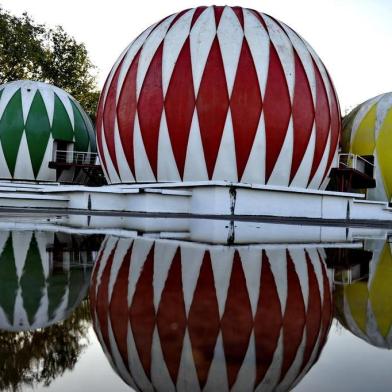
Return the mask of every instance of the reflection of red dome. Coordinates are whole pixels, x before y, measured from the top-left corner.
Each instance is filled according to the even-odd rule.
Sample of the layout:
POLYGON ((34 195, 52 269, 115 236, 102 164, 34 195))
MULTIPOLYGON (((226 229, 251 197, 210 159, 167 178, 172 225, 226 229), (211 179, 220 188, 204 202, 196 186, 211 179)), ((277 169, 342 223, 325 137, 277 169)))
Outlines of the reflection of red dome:
POLYGON ((101 95, 97 119, 97 135, 100 156, 109 182, 134 182, 217 180, 225 180, 277 185, 318 188, 329 171, 336 152, 340 128, 340 111, 335 92, 325 67, 311 47, 289 27, 264 14, 246 8, 212 6, 188 10, 169 16, 146 30, 129 45, 114 65, 101 95))
POLYGON ((325 266, 317 250, 286 250, 236 249, 221 247, 205 247, 192 244, 140 239, 117 239, 108 237, 96 263, 93 274, 90 295, 95 331, 114 368, 126 383, 139 390, 168 390, 174 388, 181 390, 196 390, 200 389, 226 390, 235 386, 240 390, 251 390, 268 385, 270 390, 278 387, 286 391, 299 382, 316 360, 325 342, 331 319, 331 294, 325 266))

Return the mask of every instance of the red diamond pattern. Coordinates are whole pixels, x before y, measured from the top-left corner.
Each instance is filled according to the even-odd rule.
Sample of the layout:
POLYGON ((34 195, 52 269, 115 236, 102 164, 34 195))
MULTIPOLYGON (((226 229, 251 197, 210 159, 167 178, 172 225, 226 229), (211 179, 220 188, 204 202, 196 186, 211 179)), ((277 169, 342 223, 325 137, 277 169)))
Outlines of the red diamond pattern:
POLYGON ((178 57, 170 82, 165 99, 165 109, 168 128, 174 155, 181 178, 183 177, 188 140, 191 126, 192 119, 195 107, 195 100, 192 74, 185 71, 191 67, 190 46, 188 37, 178 57))
POLYGON ((109 86, 105 102, 103 113, 103 121, 105 137, 110 157, 118 174, 118 168, 115 147, 114 133, 116 112, 116 99, 118 79, 120 73, 123 60, 122 60, 115 71, 111 82, 109 86))
POLYGON ((137 106, 136 87, 136 82, 137 70, 140 54, 140 50, 133 60, 125 78, 117 106, 118 125, 121 141, 124 147, 124 151, 127 161, 132 173, 135 173, 134 158, 134 145, 133 141, 134 135, 134 126, 137 106))
POLYGON ((290 119, 291 111, 290 97, 284 71, 274 45, 270 43, 270 58, 267 83, 264 101, 264 112, 266 137, 268 141, 266 145, 266 183, 272 172, 284 142, 290 119))
POLYGON ((324 152, 328 137, 330 124, 330 119, 328 98, 324 83, 320 72, 317 66, 313 60, 313 67, 315 72, 316 80, 316 88, 317 92, 316 97, 316 109, 315 113, 316 133, 316 144, 313 162, 311 172, 310 179, 309 183, 314 175, 321 161, 324 152))
POLYGON ((162 60, 163 44, 161 44, 157 50, 151 62, 143 83, 138 102, 138 113, 141 131, 148 158, 152 169, 155 176, 157 176, 157 166, 158 140, 160 124, 163 108, 162 75, 162 60))
POLYGON ((262 109, 262 100, 256 71, 248 44, 244 39, 242 47, 231 99, 230 106, 232 116, 236 153, 238 178, 241 179, 253 145, 262 109))
POLYGON ((308 80, 303 66, 296 52, 294 53, 295 63, 295 71, 296 77, 295 82, 293 104, 293 128, 294 134, 293 155, 290 178, 290 183, 293 179, 302 161, 308 145, 312 130, 314 119, 314 109, 312 96, 308 80))
MULTIPOLYGON (((266 250, 260 250, 261 269, 258 301, 255 314, 252 314, 249 287, 245 272, 249 264, 241 258, 238 249, 234 252, 231 273, 227 278, 228 285, 223 314, 220 319, 217 290, 225 282, 215 276, 209 250, 205 249, 200 268, 196 275, 188 316, 185 310, 184 292, 188 290, 189 276, 184 282, 182 265, 193 261, 183 259, 184 252, 178 247, 168 268, 158 306, 154 308, 154 293, 161 269, 154 270, 154 266, 163 261, 153 245, 141 268, 135 239, 134 247, 130 246, 120 265, 111 293, 109 293, 109 282, 113 273, 116 248, 94 267, 103 271, 99 280, 94 270, 92 293, 97 289, 97 296, 91 302, 92 309, 97 313, 97 327, 110 357, 115 350, 121 353, 123 369, 129 367, 128 359, 131 354, 134 362, 138 358, 147 378, 154 385, 152 354, 153 350, 161 349, 163 363, 159 364, 159 371, 166 369, 174 386, 178 385, 181 361, 192 361, 196 374, 198 387, 203 389, 214 375, 213 362, 225 360, 227 383, 231 388, 237 382, 250 344, 254 344, 255 356, 255 388, 264 380, 275 359, 281 336, 283 347, 278 356, 283 355, 282 368, 275 381, 279 383, 285 378, 299 354, 300 345, 305 335, 305 351, 301 352, 302 360, 297 371, 299 375, 304 368, 308 368, 314 348, 320 340, 325 341, 329 328, 332 312, 329 282, 325 272, 324 262, 318 254, 305 252, 305 271, 299 276, 290 255, 286 250, 286 271, 281 272, 287 277, 281 277, 272 272, 271 264, 285 262, 279 257, 276 261, 273 251, 268 259, 266 250), (313 263, 321 263, 324 290, 322 295, 313 263), (128 292, 135 272, 139 275, 134 285, 133 299, 128 310, 128 292), (183 356, 183 349, 186 330, 190 336, 191 352, 183 356), (129 339, 127 334, 130 325, 137 352, 130 353, 129 339), (288 296, 282 308, 279 294, 284 286, 288 296), (308 298, 303 298, 302 284, 308 285, 308 298), (115 342, 109 340, 109 321, 113 331, 115 342), (216 358, 219 344, 225 356, 216 358), (218 337, 220 333, 222 337, 220 344, 218 337), (250 338, 254 333, 254 343, 250 338), (287 287, 283 284, 287 278, 287 287), (154 330, 157 340, 153 338, 154 330)), ((137 373, 130 372, 129 378, 138 377, 137 373)), ((142 380, 135 379, 135 385, 141 385, 142 380)), ((191 246, 184 243, 181 248, 191 246)), ((322 348, 323 344, 319 344, 318 351, 322 348)), ((214 250, 214 258, 219 254, 214 250)), ((162 254, 168 254, 162 249, 162 254)))
POLYGON ((209 252, 206 252, 204 256, 188 317, 188 327, 196 369, 198 376, 200 389, 205 386, 213 357, 217 338, 220 328, 220 324, 218 304, 215 290, 213 272, 209 252))
POLYGON ((196 103, 197 110, 202 141, 209 179, 212 179, 214 169, 226 119, 229 105, 229 100, 223 63, 218 40, 216 37, 213 42, 202 78, 196 103))
MULTIPOLYGON (((283 25, 273 18, 257 12, 239 7, 211 6, 182 11, 173 16, 169 26, 163 26, 167 19, 160 21, 152 30, 155 34, 146 34, 145 41, 160 39, 152 45, 130 44, 139 45, 135 51, 143 54, 143 58, 152 58, 150 64, 139 65, 139 53, 130 64, 120 64, 109 86, 107 95, 100 101, 97 119, 98 147, 102 162, 106 169, 109 182, 117 182, 123 174, 118 172, 118 164, 114 146, 114 122, 117 116, 121 141, 128 166, 136 181, 144 182, 151 181, 150 166, 155 176, 155 181, 176 181, 179 172, 181 180, 211 180, 214 174, 216 180, 231 180, 236 169, 237 177, 241 181, 247 162, 251 162, 249 168, 251 177, 267 184, 276 165, 284 142, 291 143, 292 154, 282 158, 288 162, 279 162, 279 176, 274 176, 274 185, 291 186, 294 177, 307 187, 320 187, 323 179, 329 172, 337 149, 341 124, 339 104, 331 81, 326 71, 320 69, 322 63, 301 39, 291 42, 291 35, 287 34, 288 50, 276 50, 277 41, 272 32, 275 28, 281 30, 283 25), (238 34, 238 42, 242 43, 239 60, 229 57, 235 54, 225 50, 225 64, 217 34, 224 13, 226 29, 219 29, 219 34, 238 34), (256 154, 249 160, 261 111, 265 117, 265 154, 256 154), (162 51, 166 36, 173 28, 184 28, 178 34, 182 47, 176 59, 161 56, 172 56, 174 51, 162 51), (165 142, 171 144, 175 163, 166 160, 167 146, 158 144, 161 119, 164 110, 170 139, 165 142), (140 128, 148 162, 144 154, 135 148, 133 141, 136 113, 139 118, 140 128), (234 137, 234 146, 221 145, 225 122, 231 121, 234 137), (226 72, 234 65, 235 78, 232 95, 228 95, 226 72), (149 67, 142 83, 140 95, 136 96, 136 81, 141 67, 149 67), (330 146, 325 172, 314 178, 325 151, 330 146), (315 148, 312 155, 305 154, 310 140, 313 124, 316 130, 315 148), (221 148, 234 148, 236 159, 228 159, 229 154, 223 153, 217 164, 217 156, 221 148), (282 62, 292 61, 294 65, 294 75, 287 75, 282 62), (257 22, 266 36, 256 35, 255 31, 247 28, 257 22), (118 71, 126 66, 126 78, 118 84, 118 71), (194 138, 189 138, 194 113, 197 115, 194 138), (294 78, 293 96, 288 95, 288 78, 294 78), (169 80, 167 95, 163 96, 162 77, 169 80), (293 138, 286 139, 291 116, 293 123, 293 138), (105 142, 112 165, 107 163, 103 154, 105 142), (257 49, 258 39, 263 47, 270 47, 263 53, 257 49), (161 65, 174 60, 174 70, 161 65), (310 78, 316 81, 315 90, 311 90, 310 78), (117 88, 121 89, 118 103, 115 99, 117 88), (306 170, 298 172, 299 167, 310 167, 310 173, 306 170), (105 138, 101 138, 102 123, 105 127, 105 138), (198 160, 203 160, 207 171, 206 175, 203 166, 198 160), (200 149, 198 131, 201 137, 202 149, 200 149), (264 74, 267 78, 265 88, 263 82, 264 74), (135 168, 135 156, 140 164, 135 168), (158 164, 165 165, 158 171, 158 164), (232 115, 231 120, 228 114, 229 108, 232 115), (327 146, 328 137, 332 142, 327 146), (322 74, 327 76, 323 81, 322 74)), ((169 47, 177 44, 170 41, 169 47)), ((130 181, 128 177, 119 181, 130 181)))

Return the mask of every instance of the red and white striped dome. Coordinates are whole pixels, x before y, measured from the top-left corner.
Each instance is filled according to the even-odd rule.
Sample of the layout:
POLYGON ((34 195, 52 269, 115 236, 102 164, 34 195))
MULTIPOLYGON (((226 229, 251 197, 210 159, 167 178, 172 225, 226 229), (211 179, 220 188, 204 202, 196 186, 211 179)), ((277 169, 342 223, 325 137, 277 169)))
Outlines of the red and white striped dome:
POLYGON ((97 119, 97 137, 100 157, 109 183, 134 182, 198 181, 218 180, 299 187, 319 188, 328 174, 337 150, 340 128, 340 108, 331 80, 322 62, 312 48, 288 26, 264 14, 246 8, 210 6, 186 10, 170 16, 147 29, 130 44, 115 63, 101 94, 97 119))
POLYGON ((193 243, 141 238, 132 239, 108 237, 102 247, 94 268, 90 290, 90 301, 96 334, 113 368, 126 383, 136 390, 146 391, 247 390, 289 390, 299 382, 317 360, 327 338, 332 315, 331 288, 322 254, 317 248, 241 247, 207 246, 193 243))

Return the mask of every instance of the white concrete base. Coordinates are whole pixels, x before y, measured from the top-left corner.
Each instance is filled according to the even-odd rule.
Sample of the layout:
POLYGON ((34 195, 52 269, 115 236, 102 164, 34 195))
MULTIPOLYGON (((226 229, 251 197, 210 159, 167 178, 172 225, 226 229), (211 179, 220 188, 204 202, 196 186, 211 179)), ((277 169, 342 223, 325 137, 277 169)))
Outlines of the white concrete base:
POLYGON ((236 216, 289 218, 304 219, 350 221, 355 220, 392 222, 392 212, 387 203, 363 200, 363 195, 357 194, 287 188, 275 186, 258 186, 247 184, 224 182, 195 182, 191 183, 182 183, 113 185, 96 188, 90 187, 65 185, 0 183, 0 207, 24 207, 49 208, 79 210, 86 213, 113 212, 117 213, 183 214, 195 216, 236 216))

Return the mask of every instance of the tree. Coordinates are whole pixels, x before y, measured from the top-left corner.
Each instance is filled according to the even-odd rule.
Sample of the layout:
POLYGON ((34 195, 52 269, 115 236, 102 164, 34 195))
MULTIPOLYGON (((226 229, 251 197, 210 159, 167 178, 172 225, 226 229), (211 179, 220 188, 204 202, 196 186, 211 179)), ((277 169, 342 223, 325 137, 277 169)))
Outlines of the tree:
POLYGON ((50 28, 42 24, 37 24, 26 12, 20 17, 14 16, 0 6, 0 84, 19 79, 29 79, 51 83, 65 90, 75 97, 94 121, 99 94, 96 83, 95 67, 90 60, 85 45, 76 41, 74 37, 65 32, 61 26, 50 28))
POLYGON ((68 319, 52 326, 34 331, 8 332, 0 332, 0 391, 21 391, 27 386, 33 387, 40 383, 48 387, 53 380, 62 375, 67 370, 72 370, 76 364, 80 356, 89 344, 88 335, 88 330, 91 324, 91 319, 88 300, 84 300, 81 304, 68 319))

